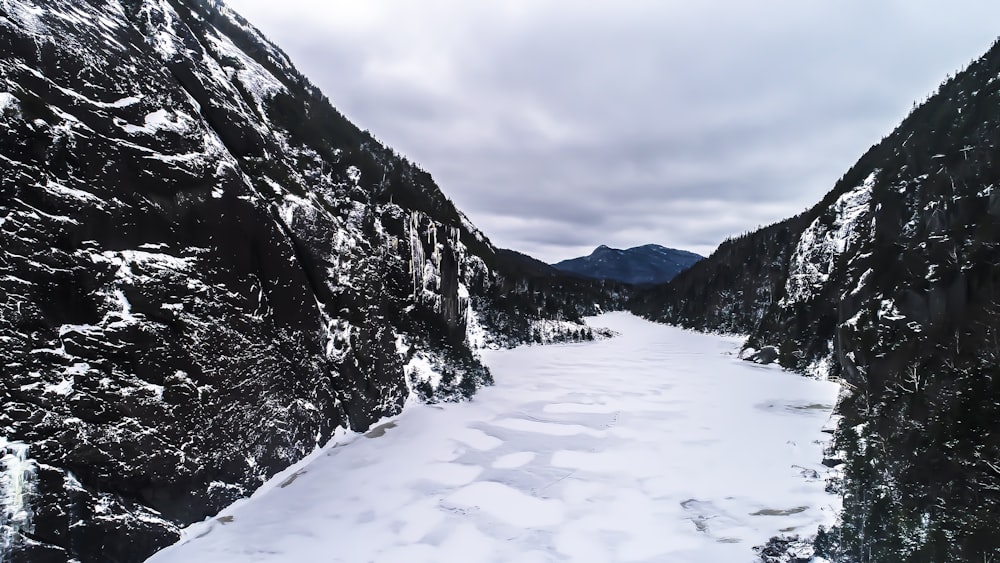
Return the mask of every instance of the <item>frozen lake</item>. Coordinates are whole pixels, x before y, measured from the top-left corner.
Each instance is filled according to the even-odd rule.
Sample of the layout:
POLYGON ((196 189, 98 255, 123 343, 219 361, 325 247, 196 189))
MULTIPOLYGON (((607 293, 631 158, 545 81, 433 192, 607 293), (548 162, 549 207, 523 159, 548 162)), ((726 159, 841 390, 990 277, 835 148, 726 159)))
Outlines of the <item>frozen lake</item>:
POLYGON ((251 561, 438 562, 749 562, 755 559, 751 548, 782 532, 813 534, 820 523, 831 524, 840 500, 824 492, 822 457, 822 432, 837 394, 837 386, 736 359, 737 339, 689 332, 617 313, 588 320, 594 326, 607 326, 621 333, 618 338, 592 343, 528 347, 483 353, 498 384, 479 392, 471 403, 408 407, 404 413, 362 435, 346 435, 271 482, 253 497, 188 530, 187 540, 151 558, 156 563, 246 562, 251 561))

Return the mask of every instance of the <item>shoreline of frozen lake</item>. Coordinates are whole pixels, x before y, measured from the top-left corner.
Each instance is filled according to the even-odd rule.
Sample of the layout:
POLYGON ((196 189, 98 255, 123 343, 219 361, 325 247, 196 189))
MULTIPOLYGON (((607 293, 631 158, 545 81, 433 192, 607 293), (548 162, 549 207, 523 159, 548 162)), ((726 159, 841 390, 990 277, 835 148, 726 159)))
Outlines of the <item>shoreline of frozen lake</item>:
POLYGON ((590 343, 538 346, 483 352, 497 382, 466 404, 410 405, 402 414, 362 435, 344 436, 263 487, 259 493, 188 529, 183 541, 153 556, 151 563, 215 563, 252 561, 439 562, 754 562, 752 548, 783 532, 808 535, 835 520, 840 498, 825 493, 822 433, 837 395, 838 386, 736 359, 739 340, 651 323, 621 312, 587 320, 622 333, 618 338, 590 343))

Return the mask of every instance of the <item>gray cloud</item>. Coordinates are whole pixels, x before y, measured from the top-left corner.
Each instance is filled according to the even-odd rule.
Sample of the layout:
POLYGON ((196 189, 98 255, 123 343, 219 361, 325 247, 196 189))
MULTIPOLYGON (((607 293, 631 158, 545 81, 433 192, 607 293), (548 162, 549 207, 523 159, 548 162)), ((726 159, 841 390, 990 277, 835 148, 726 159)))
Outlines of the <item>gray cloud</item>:
POLYGON ((789 0, 692 2, 529 0, 484 3, 449 0, 354 2, 343 0, 230 0, 231 5, 273 38, 350 119, 431 172, 444 191, 495 243, 553 261, 589 252, 597 244, 625 247, 654 242, 707 254, 723 239, 794 214, 819 200, 866 149, 883 136, 946 77, 983 53, 994 39, 1000 5, 969 0, 942 4, 921 0, 806 2, 789 0))

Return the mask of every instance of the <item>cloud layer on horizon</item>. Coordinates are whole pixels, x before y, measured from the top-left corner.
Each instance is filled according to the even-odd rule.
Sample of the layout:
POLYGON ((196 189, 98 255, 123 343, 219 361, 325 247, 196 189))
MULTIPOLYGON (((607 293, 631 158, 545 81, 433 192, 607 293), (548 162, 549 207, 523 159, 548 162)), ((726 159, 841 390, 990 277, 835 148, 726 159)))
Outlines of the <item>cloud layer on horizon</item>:
POLYGON ((598 244, 621 247, 655 243, 707 254, 726 238, 797 213, 819 200, 866 149, 881 138, 939 83, 985 51, 994 40, 1000 5, 961 0, 945 6, 926 1, 807 3, 785 0, 748 3, 732 0, 702 3, 654 0, 574 2, 570 0, 475 3, 452 0, 349 2, 345 0, 230 0, 230 4, 275 41, 350 119, 431 172, 445 193, 496 243, 550 261, 586 254, 598 244))

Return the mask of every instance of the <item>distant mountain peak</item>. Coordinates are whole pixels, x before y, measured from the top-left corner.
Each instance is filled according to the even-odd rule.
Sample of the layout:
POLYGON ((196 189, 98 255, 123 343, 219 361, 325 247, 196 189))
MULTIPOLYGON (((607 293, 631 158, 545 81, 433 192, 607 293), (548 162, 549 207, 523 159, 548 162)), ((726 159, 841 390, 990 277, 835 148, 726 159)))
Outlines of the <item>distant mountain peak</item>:
POLYGON ((669 248, 656 244, 648 244, 622 250, 601 244, 590 255, 562 261, 552 265, 557 269, 596 279, 609 279, 637 285, 649 285, 667 282, 703 257, 688 251, 669 248))

